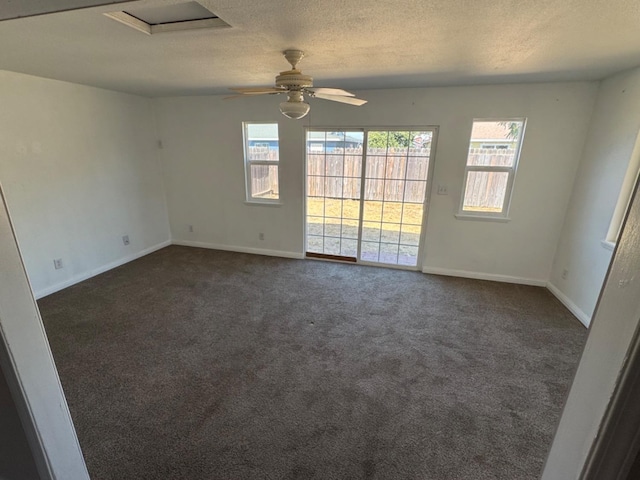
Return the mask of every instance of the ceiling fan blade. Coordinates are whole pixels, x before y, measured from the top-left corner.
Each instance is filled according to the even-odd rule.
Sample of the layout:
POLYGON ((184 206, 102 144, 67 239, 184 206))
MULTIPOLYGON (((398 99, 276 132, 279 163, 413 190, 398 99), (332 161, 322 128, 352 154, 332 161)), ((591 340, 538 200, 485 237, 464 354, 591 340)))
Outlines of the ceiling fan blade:
POLYGON ((249 96, 266 95, 276 95, 282 93, 286 93, 286 91, 279 91, 275 92, 248 92, 236 93, 237 96, 241 96, 245 97, 249 96))
POLYGON ((319 93, 315 93, 314 97, 328 100, 359 106, 363 105, 367 103, 367 101, 353 97, 349 97, 319 93))
POLYGON ((229 90, 242 94, 261 94, 278 93, 282 93, 286 91, 285 89, 278 87, 233 87, 229 90))
POLYGON ((318 93, 331 95, 342 96, 354 97, 355 95, 349 92, 342 89, 330 88, 307 88, 306 90, 313 92, 316 94, 318 93))

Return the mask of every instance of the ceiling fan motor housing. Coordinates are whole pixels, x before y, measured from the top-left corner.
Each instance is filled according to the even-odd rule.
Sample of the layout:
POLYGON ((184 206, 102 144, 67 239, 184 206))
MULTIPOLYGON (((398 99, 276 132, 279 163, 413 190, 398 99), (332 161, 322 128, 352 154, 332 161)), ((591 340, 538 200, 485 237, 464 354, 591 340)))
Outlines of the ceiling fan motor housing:
POLYGON ((296 67, 305 54, 301 50, 286 50, 283 54, 291 66, 291 70, 281 72, 276 77, 274 87, 257 87, 231 88, 241 95, 281 94, 286 92, 288 100, 279 104, 281 113, 289 118, 298 119, 307 115, 310 109, 310 105, 304 101, 304 96, 320 98, 358 106, 365 104, 366 100, 357 99, 353 94, 340 89, 330 88, 313 89, 313 77, 304 74, 296 67))
POLYGON ((288 71, 282 72, 276 78, 275 85, 279 87, 283 87, 289 90, 300 90, 314 86, 313 85, 313 79, 311 76, 302 74, 299 70, 292 70, 288 71))

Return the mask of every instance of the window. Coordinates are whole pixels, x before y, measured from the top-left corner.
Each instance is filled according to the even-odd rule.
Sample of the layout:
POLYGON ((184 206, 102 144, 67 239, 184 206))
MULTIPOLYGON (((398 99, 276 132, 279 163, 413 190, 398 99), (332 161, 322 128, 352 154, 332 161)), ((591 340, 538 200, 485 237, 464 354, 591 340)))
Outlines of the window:
POLYGON ((274 203, 279 200, 279 174, 278 170, 279 160, 279 148, 278 125, 274 123, 248 123, 243 124, 244 132, 245 169, 246 181, 247 201, 251 202, 274 203))
POLYGON ((526 121, 525 119, 506 119, 502 120, 474 120, 471 135, 464 179, 464 185, 459 217, 471 217, 506 218, 509 208, 510 198, 526 121))

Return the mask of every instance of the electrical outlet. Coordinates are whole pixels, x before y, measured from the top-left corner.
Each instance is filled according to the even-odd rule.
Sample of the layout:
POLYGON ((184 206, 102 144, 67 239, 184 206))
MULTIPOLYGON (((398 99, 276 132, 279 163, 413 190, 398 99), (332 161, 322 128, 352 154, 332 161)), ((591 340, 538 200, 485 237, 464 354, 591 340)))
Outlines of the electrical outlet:
POLYGON ((562 279, 567 279, 569 272, 569 270, 567 269, 563 269, 561 276, 562 279))
POLYGON ((259 240, 263 241, 265 238, 264 233, 259 233, 259 240))
POLYGON ((123 243, 125 246, 130 244, 130 240, 128 235, 124 235, 122 238, 123 243))
POLYGON ((447 185, 438 185, 437 188, 437 194, 440 195, 447 195, 448 193, 447 185))
POLYGON ((188 225, 188 232, 192 233, 194 232, 194 228, 193 225, 188 225))
POLYGON ((55 270, 64 268, 63 267, 63 263, 61 258, 59 259, 54 259, 53 261, 55 270))

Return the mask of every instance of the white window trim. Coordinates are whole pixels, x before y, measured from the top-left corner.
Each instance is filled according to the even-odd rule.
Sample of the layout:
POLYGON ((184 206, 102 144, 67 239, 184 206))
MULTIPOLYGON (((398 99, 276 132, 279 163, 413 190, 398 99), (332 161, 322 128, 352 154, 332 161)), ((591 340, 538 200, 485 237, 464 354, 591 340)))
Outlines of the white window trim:
MULTIPOLYGON (((282 205, 280 193, 278 191, 278 198, 262 198, 252 197, 251 192, 251 165, 257 165, 278 166, 278 184, 280 184, 280 161, 264 160, 248 160, 248 125, 265 124, 274 124, 278 125, 277 122, 243 122, 243 148, 245 175, 245 204, 258 204, 273 206, 277 206, 282 205)), ((280 147, 279 142, 279 125, 278 128, 278 152, 280 147)))
POLYGON ((616 243, 611 241, 606 240, 602 240, 601 243, 602 247, 606 249, 612 251, 614 250, 616 243))
POLYGON ((640 132, 639 132, 631 155, 612 217, 606 237, 601 243, 603 247, 612 250, 617 242, 625 215, 631 200, 632 193, 636 183, 640 175, 640 132))
POLYGON ((479 212, 476 214, 468 215, 466 211, 464 214, 458 213, 453 216, 459 220, 485 221, 506 223, 512 220, 508 217, 504 216, 490 216, 483 214, 486 212, 479 212))
POLYGON ((462 187, 461 197, 458 211, 454 218, 462 220, 476 220, 506 222, 510 220, 508 216, 511 204, 513 190, 513 186, 520 157, 522 145, 525 133, 527 120, 526 117, 513 117, 511 118, 474 118, 472 121, 472 129, 475 122, 501 122, 518 121, 522 122, 522 131, 518 140, 513 165, 509 167, 499 166, 481 166, 475 165, 471 166, 467 165, 469 150, 473 141, 470 133, 469 138, 469 143, 465 160, 465 170, 462 187), (466 191, 468 175, 470 171, 493 172, 506 172, 509 174, 501 211, 497 212, 476 211, 464 210, 464 200, 466 191))

